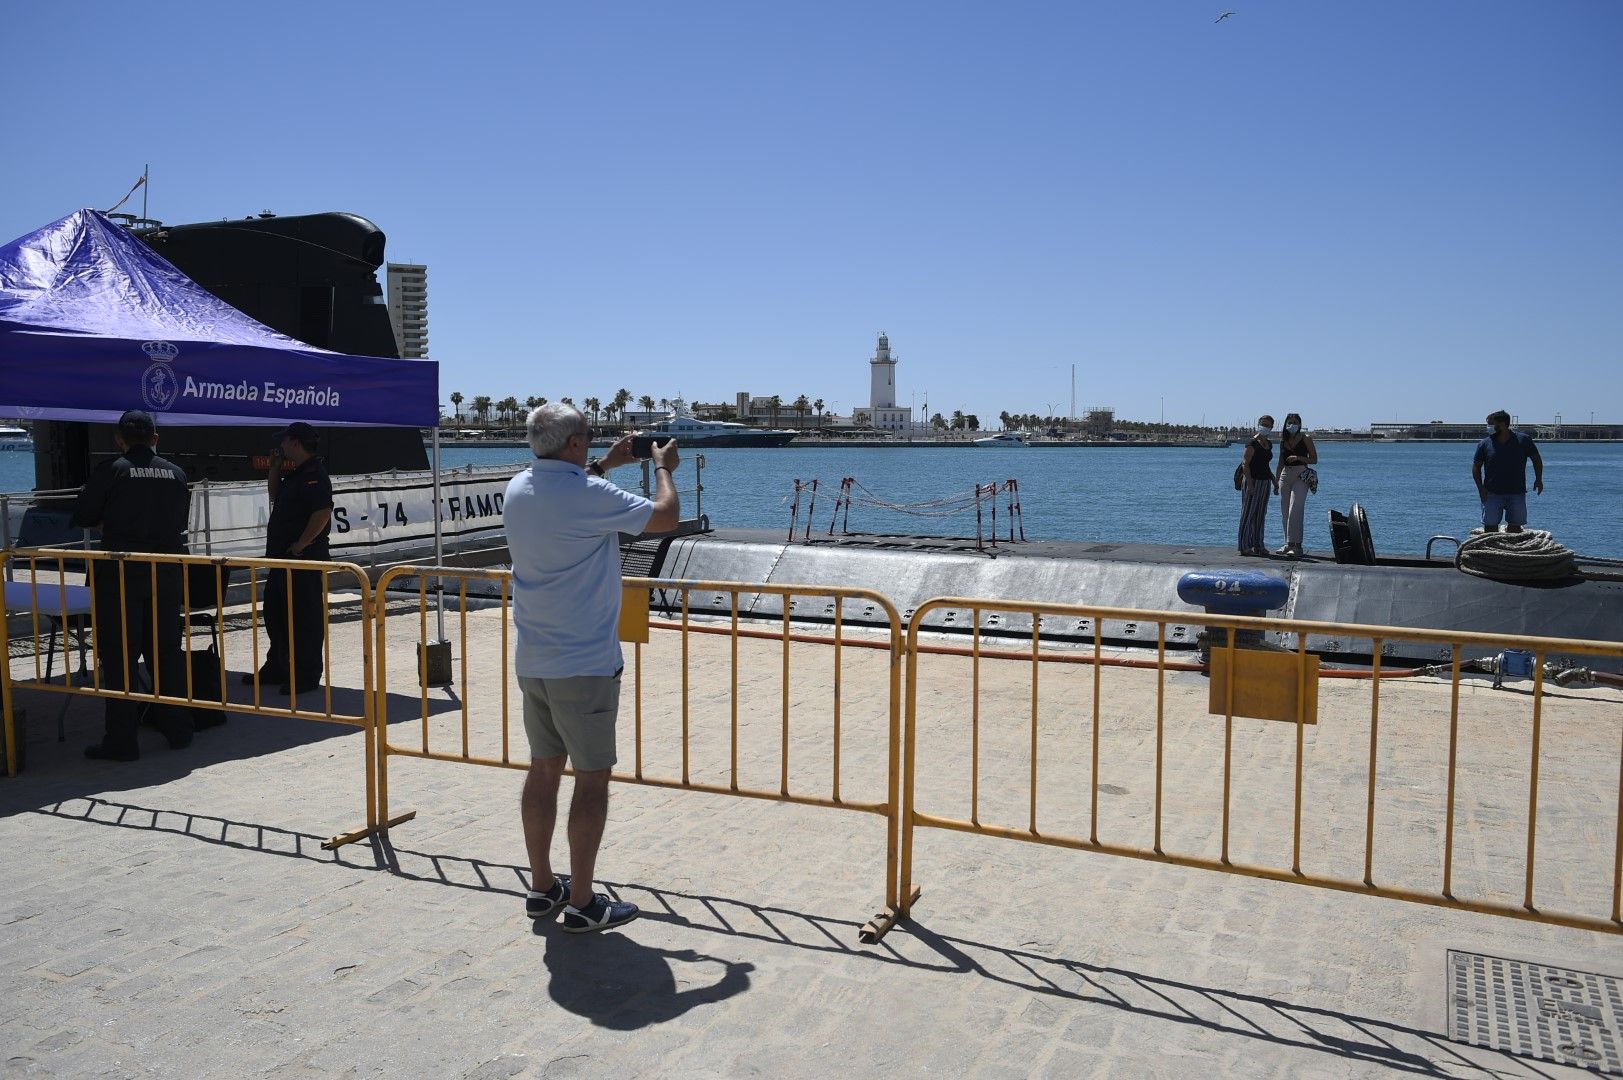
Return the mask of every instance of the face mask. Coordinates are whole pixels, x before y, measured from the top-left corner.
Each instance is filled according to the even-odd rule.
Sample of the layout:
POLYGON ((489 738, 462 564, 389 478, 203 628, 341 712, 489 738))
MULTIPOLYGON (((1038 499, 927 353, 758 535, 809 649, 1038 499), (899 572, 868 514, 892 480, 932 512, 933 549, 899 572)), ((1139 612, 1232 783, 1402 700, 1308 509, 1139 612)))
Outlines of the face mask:
POLYGON ((1261 425, 1259 424, 1256 430, 1259 435, 1266 435, 1272 432, 1273 429, 1271 425, 1261 425))
POLYGON ((1497 433, 1497 425, 1491 424, 1487 424, 1486 429, 1488 434, 1493 435, 1497 433))
POLYGON ((1299 433, 1301 429, 1301 424, 1287 424, 1284 429, 1287 433, 1294 434, 1299 433))

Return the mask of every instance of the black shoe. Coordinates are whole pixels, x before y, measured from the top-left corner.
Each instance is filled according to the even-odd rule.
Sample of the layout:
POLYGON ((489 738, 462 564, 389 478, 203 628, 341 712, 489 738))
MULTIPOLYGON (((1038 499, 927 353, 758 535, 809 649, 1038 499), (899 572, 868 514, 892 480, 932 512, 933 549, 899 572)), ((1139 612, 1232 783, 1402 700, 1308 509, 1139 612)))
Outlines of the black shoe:
MULTIPOLYGON (((262 684, 269 684, 286 681, 286 677, 261 668, 257 675, 258 681, 262 684)), ((256 672, 249 672, 240 676, 240 683, 244 685, 251 685, 256 681, 256 672)))
POLYGON ((592 901, 583 909, 575 907, 572 903, 565 907, 561 930, 570 933, 586 933, 597 932, 625 924, 637 918, 640 912, 637 906, 628 902, 618 902, 603 894, 594 894, 592 901))
POLYGON ((539 892, 530 889, 526 897, 526 913, 530 919, 541 919, 553 914, 567 903, 569 897, 570 881, 568 875, 556 875, 554 884, 550 889, 539 892))
POLYGON ((93 744, 85 747, 84 755, 87 759, 126 762, 134 761, 139 759, 139 750, 135 748, 120 749, 108 747, 104 744, 93 744))

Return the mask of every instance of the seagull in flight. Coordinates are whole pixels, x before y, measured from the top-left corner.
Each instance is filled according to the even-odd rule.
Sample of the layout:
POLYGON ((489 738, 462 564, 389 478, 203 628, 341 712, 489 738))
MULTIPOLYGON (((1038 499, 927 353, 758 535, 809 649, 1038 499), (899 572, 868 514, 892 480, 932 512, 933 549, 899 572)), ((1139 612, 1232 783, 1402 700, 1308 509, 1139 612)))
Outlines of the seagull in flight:
POLYGON ((1236 13, 1233 11, 1226 11, 1218 16, 1214 23, 1220 23, 1236 13))

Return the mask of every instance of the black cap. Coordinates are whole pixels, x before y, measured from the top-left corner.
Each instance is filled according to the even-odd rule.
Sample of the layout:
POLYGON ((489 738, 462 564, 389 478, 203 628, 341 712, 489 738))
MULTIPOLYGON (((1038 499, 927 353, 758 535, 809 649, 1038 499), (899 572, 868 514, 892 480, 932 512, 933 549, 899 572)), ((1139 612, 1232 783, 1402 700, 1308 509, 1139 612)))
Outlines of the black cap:
POLYGON ((134 438, 148 440, 157 432, 153 418, 148 412, 141 410, 128 410, 121 415, 117 425, 118 433, 127 439, 134 438))
POLYGON ((292 437, 302 442, 314 442, 317 438, 316 428, 305 422, 293 422, 275 433, 276 438, 292 437))

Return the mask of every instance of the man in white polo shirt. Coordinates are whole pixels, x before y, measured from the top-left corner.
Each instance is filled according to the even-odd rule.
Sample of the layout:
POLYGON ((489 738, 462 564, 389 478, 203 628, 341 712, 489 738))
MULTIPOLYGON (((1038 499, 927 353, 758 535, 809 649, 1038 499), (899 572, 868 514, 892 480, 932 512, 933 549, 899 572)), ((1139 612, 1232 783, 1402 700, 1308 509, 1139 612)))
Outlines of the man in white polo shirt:
POLYGON ((652 502, 603 479, 607 470, 633 461, 630 436, 618 440, 601 461, 587 461, 592 432, 581 413, 569 405, 547 404, 529 413, 527 435, 536 462, 512 480, 505 495, 504 521, 513 567, 516 669, 522 693, 524 722, 532 757, 521 798, 521 814, 532 879, 525 907, 530 918, 543 918, 564 906, 563 930, 582 934, 623 924, 637 917, 637 906, 592 891, 595 861, 606 822, 610 771, 616 760, 615 727, 623 662, 618 637, 621 591, 619 535, 671 531, 679 522, 679 500, 671 475, 680 462, 674 441, 653 449, 656 496, 652 502), (557 814, 557 796, 566 759, 576 771, 567 829, 571 875, 554 875, 549 856, 557 814))

